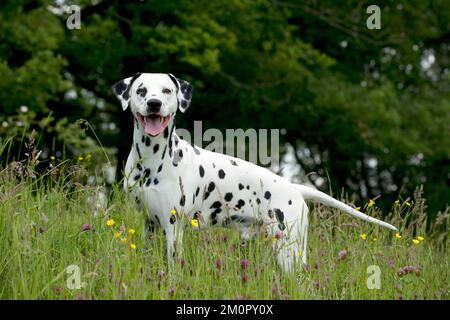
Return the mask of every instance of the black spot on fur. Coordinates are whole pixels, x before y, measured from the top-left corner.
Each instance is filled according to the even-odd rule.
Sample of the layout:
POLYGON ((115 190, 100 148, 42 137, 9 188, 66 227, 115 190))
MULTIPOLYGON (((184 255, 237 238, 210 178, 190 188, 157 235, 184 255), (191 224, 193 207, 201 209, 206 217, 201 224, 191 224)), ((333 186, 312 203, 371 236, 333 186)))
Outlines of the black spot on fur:
POLYGON ((261 202, 259 198, 256 199, 257 204, 260 204, 261 202))
POLYGON ((141 159, 142 158, 138 143, 136 143, 135 146, 136 146, 136 150, 138 154, 139 159, 141 159))
POLYGON ((122 94, 127 88, 127 86, 123 80, 121 81, 120 81, 114 86, 114 90, 117 96, 118 95, 122 95, 122 94))
POLYGON ((268 200, 271 198, 271 193, 268 191, 266 191, 264 195, 264 198, 268 200))
POLYGON ((170 220, 169 218, 170 224, 174 224, 176 222, 176 218, 175 215, 171 215, 170 220))
POLYGON ((181 149, 178 151, 178 154, 181 159, 183 157, 183 153, 181 149))
POLYGON ((165 139, 166 138, 167 138, 169 134, 169 130, 168 127, 166 127, 163 134, 165 139))
POLYGON ((137 169, 140 171, 142 171, 142 167, 140 163, 137 163, 137 169))
POLYGON ((244 189, 244 185, 240 183, 239 184, 238 186, 239 190, 240 190, 244 189))
POLYGON ((146 178, 150 175, 151 172, 149 168, 146 168, 143 173, 145 179, 146 178))
POLYGON ((162 155, 162 158, 163 160, 167 149, 167 144, 164 148, 162 155))
POLYGON ((279 223, 278 226, 281 231, 284 231, 286 228, 285 224, 283 223, 279 223))
POLYGON ((220 169, 218 172, 218 175, 220 179, 224 179, 225 175, 225 174, 224 170, 220 169))
POLYGON ((196 198, 198 196, 200 189, 198 186, 195 193, 196 198))
POLYGON ((243 205, 244 206, 245 205, 245 201, 241 199, 239 200, 238 201, 238 202, 235 207, 239 209, 241 209, 243 205))
POLYGON ((158 173, 161 172, 163 165, 162 163, 161 163, 157 170, 158 173))
POLYGON ((136 174, 138 175, 134 176, 134 181, 136 181, 141 177, 140 174, 136 174))
POLYGON ((156 153, 158 152, 159 148, 159 144, 156 144, 153 148, 153 152, 156 153))
POLYGON ((146 138, 143 134, 141 141, 143 143, 145 143, 145 138, 146 138))
POLYGON ((207 189, 208 192, 212 192, 215 188, 215 184, 214 182, 210 182, 207 189))
POLYGON ((209 197, 210 193, 207 191, 205 191, 203 198, 203 200, 205 200, 209 197))
POLYGON ((233 196, 234 195, 230 192, 228 193, 226 193, 224 197, 224 200, 228 202, 232 200, 233 196))
POLYGON ((250 188, 249 184, 248 186, 247 184, 246 189, 249 190, 250 188))
POLYGON ((199 166, 199 171, 200 177, 204 177, 205 171, 202 165, 199 166))
POLYGON ((274 218, 274 214, 272 210, 270 209, 269 208, 268 213, 269 218, 273 219, 274 218))
POLYGON ((160 182, 159 181, 156 177, 154 180, 154 184, 156 185, 160 182))
POLYGON ((288 202, 289 205, 292 205, 292 201, 290 199, 288 202))
POLYGON ((147 188, 151 183, 151 178, 147 179, 145 186, 146 184, 147 188))
POLYGON ((238 166, 236 162, 235 161, 231 159, 230 161, 232 165, 237 166, 238 166))
POLYGON ((212 209, 213 208, 220 208, 222 204, 221 203, 220 201, 215 201, 211 206, 210 208, 212 209))
POLYGON ((279 209, 275 209, 275 211, 276 217, 278 222, 283 223, 284 219, 284 213, 279 209))
POLYGON ((148 148, 150 146, 151 142, 150 138, 148 137, 147 136, 145 140, 145 144, 148 148))

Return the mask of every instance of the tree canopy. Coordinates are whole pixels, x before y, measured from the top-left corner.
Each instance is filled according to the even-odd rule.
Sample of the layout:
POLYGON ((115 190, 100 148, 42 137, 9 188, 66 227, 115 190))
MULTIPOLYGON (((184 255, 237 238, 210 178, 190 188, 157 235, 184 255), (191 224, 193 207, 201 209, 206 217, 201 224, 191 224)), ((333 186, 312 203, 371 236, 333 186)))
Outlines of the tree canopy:
POLYGON ((203 127, 230 128, 285 128, 287 133, 281 136, 284 146, 291 145, 303 173, 312 173, 302 178, 322 189, 339 192, 343 189, 363 200, 378 196, 391 201, 399 196, 409 196, 417 185, 423 184, 432 215, 445 207, 450 197, 450 71, 449 67, 450 33, 450 2, 442 0, 383 1, 381 5, 381 29, 369 30, 366 25, 368 2, 352 0, 342 1, 197 0, 161 1, 125 1, 113 0, 47 1, 5 0, 0 5, 0 136, 1 142, 14 135, 17 142, 33 128, 41 133, 39 141, 44 151, 42 156, 45 160, 57 152, 67 157, 89 152, 100 160, 102 156, 92 131, 87 131, 77 119, 87 119, 108 151, 116 155, 120 167, 129 151, 131 119, 124 114, 112 94, 111 87, 116 81, 139 72, 169 72, 192 83, 195 89, 192 107, 180 120, 178 127, 192 128, 193 120, 203 120, 203 127), (81 29, 66 28, 67 5, 81 5, 81 29))

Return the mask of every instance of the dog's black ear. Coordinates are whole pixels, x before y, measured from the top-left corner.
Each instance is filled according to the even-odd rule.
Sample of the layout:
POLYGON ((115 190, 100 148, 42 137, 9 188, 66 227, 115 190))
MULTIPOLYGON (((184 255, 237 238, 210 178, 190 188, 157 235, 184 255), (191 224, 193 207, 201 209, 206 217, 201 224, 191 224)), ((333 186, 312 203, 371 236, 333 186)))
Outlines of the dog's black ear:
POLYGON ((130 92, 132 85, 137 78, 142 74, 138 73, 133 76, 134 77, 129 77, 119 81, 115 84, 114 83, 113 89, 112 87, 114 93, 121 103, 123 110, 125 111, 128 107, 130 103, 131 96, 130 92))
POLYGON ((177 88, 178 108, 179 106, 180 111, 184 113, 189 107, 191 103, 192 98, 193 86, 188 82, 184 80, 176 78, 176 77, 171 74, 168 74, 171 79, 175 84, 177 88))

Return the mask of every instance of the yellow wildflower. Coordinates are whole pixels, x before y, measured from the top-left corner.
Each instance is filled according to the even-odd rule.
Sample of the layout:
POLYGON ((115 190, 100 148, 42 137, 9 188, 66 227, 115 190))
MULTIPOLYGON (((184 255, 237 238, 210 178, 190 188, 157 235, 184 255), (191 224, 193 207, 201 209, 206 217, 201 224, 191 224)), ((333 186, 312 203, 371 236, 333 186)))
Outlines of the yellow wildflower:
POLYGON ((106 221, 107 226, 111 227, 115 225, 115 221, 112 219, 110 219, 106 221))
POLYGON ((121 232, 116 232, 114 235, 115 238, 120 238, 121 236, 121 232))
POLYGON ((419 237, 418 235, 417 240, 422 241, 424 240, 424 237, 420 236, 419 237))
POLYGON ((411 207, 411 203, 407 201, 405 201, 405 205, 409 207, 411 207))
POLYGON ((130 228, 129 230, 128 228, 128 234, 131 236, 135 234, 135 229, 130 228))
POLYGON ((370 199, 368 204, 368 208, 373 207, 371 206, 375 205, 375 201, 371 199, 370 199))
POLYGON ((55 156, 52 156, 50 157, 51 161, 55 161, 56 157, 55 159, 55 156))
POLYGON ((301 257, 302 255, 302 250, 298 250, 297 252, 297 256, 301 257))
POLYGON ((191 219, 191 226, 195 228, 197 228, 199 226, 198 221, 197 219, 191 219))
POLYGON ((374 242, 378 240, 375 236, 373 239, 374 242))
POLYGON ((175 215, 177 213, 175 209, 171 209, 170 213, 173 215, 175 215))
POLYGON ((129 240, 125 237, 121 238, 121 240, 122 243, 127 243, 128 241, 129 240))
POLYGON ((395 236, 397 239, 401 239, 403 237, 398 233, 396 233, 395 236))
POLYGON ((360 234, 360 238, 363 240, 366 240, 367 235, 365 233, 361 233, 363 234, 360 234))
POLYGON ((137 247, 136 244, 132 243, 131 242, 130 247, 131 249, 136 250, 137 247))
POLYGON ((420 243, 420 241, 416 239, 414 239, 412 240, 413 244, 415 244, 416 245, 420 243))
POLYGON ((83 156, 79 156, 78 159, 79 161, 83 161, 84 160, 83 156))
POLYGON ((398 201, 397 199, 394 203, 397 205, 400 203, 399 199, 398 201))
POLYGON ((360 211, 361 207, 356 207, 355 210, 360 211))

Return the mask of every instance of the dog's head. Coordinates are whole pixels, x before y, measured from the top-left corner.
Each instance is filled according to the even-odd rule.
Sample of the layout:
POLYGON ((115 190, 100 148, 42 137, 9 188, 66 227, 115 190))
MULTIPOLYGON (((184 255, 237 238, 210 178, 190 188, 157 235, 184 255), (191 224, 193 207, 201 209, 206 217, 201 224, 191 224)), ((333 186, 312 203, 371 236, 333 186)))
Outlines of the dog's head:
POLYGON ((113 91, 120 101, 125 111, 129 106, 133 114, 146 133, 151 136, 157 136, 162 133, 173 118, 178 108, 181 112, 185 112, 189 106, 191 101, 193 88, 191 84, 186 81, 177 78, 171 74, 151 73, 137 73, 136 75, 122 80, 116 83, 113 87, 113 91))

